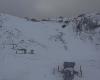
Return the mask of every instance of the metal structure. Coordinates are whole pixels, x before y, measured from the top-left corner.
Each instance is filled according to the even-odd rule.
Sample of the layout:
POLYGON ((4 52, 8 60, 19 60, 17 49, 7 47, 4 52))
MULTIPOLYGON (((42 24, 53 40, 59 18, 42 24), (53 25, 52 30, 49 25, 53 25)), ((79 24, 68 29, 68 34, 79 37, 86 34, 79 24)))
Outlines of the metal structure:
POLYGON ((75 68, 75 62, 64 62, 63 65, 63 69, 61 70, 59 70, 59 65, 58 67, 58 71, 63 74, 63 80, 73 80, 75 75, 79 76, 80 73, 81 76, 79 77, 82 77, 82 71, 80 66, 80 72, 76 71, 75 72, 74 66, 75 68))

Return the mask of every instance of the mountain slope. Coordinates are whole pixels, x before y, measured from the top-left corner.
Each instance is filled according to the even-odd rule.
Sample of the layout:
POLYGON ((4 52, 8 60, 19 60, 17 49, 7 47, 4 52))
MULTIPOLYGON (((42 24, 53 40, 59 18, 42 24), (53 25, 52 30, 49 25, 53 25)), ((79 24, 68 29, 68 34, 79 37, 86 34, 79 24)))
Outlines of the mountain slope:
MULTIPOLYGON (((94 45, 90 40, 86 41, 81 40, 80 36, 83 36, 81 35, 76 35, 76 32, 73 31, 76 25, 76 22, 72 21, 65 27, 67 28, 62 28, 62 23, 47 21, 34 22, 23 19, 13 16, 2 14, 1 13, 0 20, 0 26, 1 24, 0 31, 0 80, 62 80, 61 74, 57 73, 54 74, 53 71, 58 65, 62 65, 64 61, 72 61, 76 62, 76 69, 79 70, 79 66, 81 65, 82 66, 83 76, 82 78, 76 77, 75 80, 99 80, 100 78, 99 73, 100 75, 100 65, 99 60, 100 62, 99 56, 100 58, 99 51, 100 50, 96 51, 97 50, 94 45), (20 54, 24 52, 19 50, 22 49, 23 49, 27 51, 27 53, 22 54, 20 54), (33 50, 34 52, 32 53, 31 51, 33 50)), ((83 33, 83 34, 88 35, 88 34, 83 33)))

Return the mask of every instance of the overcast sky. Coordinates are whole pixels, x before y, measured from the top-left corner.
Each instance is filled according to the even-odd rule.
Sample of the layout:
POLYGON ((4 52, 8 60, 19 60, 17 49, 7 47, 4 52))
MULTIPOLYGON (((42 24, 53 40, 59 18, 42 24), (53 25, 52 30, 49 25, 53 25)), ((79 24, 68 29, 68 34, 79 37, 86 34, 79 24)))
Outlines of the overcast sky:
POLYGON ((100 7, 100 0, 0 0, 0 13, 6 13, 22 17, 41 17, 39 18, 46 17, 56 17, 61 15, 62 16, 67 16, 69 17, 74 16, 81 13, 88 12, 93 12, 98 11, 99 13, 100 7))

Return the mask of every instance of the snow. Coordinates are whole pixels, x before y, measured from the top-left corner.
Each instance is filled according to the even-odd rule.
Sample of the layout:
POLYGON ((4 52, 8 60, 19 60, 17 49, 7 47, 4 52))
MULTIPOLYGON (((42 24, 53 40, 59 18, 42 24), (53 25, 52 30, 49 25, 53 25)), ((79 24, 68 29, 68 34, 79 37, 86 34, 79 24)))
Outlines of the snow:
POLYGON ((3 24, 1 25, 3 26, 0 30, 1 31, 0 34, 0 80, 63 80, 61 74, 60 74, 57 72, 53 73, 53 72, 57 67, 58 65, 62 65, 64 61, 72 61, 76 62, 76 68, 78 71, 80 64, 82 67, 83 74, 82 78, 80 78, 76 76, 75 80, 99 80, 100 78, 100 65, 99 60, 100 62, 99 56, 100 58, 99 49, 98 51, 92 43, 88 41, 83 41, 78 38, 73 31, 73 26, 71 22, 65 29, 61 28, 62 24, 57 22, 43 21, 37 22, 27 21, 27 20, 5 14, 1 14, 0 18, 0 22, 1 20, 3 24), (32 49, 34 50, 34 54, 16 54, 16 50, 20 48, 24 48, 28 50, 28 51, 32 49), (13 43, 17 44, 17 47, 14 49, 12 49, 12 45, 8 45, 13 43), (11 32, 11 34, 5 33, 6 32, 11 32))

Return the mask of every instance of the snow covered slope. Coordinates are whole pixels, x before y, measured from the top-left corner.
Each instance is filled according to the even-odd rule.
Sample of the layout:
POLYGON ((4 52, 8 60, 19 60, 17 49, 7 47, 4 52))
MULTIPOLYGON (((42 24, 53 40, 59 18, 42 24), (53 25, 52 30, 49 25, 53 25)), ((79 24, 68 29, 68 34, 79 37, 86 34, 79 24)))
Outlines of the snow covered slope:
MULTIPOLYGON (((84 33, 86 32, 82 30, 80 34, 79 35, 75 34, 78 32, 74 31, 77 29, 77 22, 82 20, 84 18, 78 17, 77 19, 70 21, 70 22, 65 28, 61 28, 63 23, 54 22, 50 21, 43 21, 37 22, 27 21, 26 19, 22 19, 17 17, 3 14, 1 14, 0 17, 0 80, 63 80, 60 74, 58 73, 54 73, 54 69, 57 68, 58 65, 62 65, 64 61, 72 61, 76 62, 76 68, 78 71, 80 64, 82 67, 83 74, 82 78, 80 78, 76 76, 75 80, 99 80, 100 78, 100 65, 99 60, 100 62, 99 56, 100 58, 99 44, 98 46, 94 45, 99 43, 99 42, 98 38, 100 38, 95 36, 97 35, 91 35, 93 37, 93 41, 84 39, 90 34, 84 33), (22 49, 23 49, 27 51, 28 52, 19 51, 22 49), (98 43, 94 43, 97 42, 98 42, 98 43), (20 54, 23 53, 25 54, 20 54)), ((99 31, 99 28, 95 30, 98 35, 99 35, 97 31, 99 31)), ((84 25, 83 22, 82 25, 84 25)), ((95 15, 90 15, 93 16, 95 15)))

